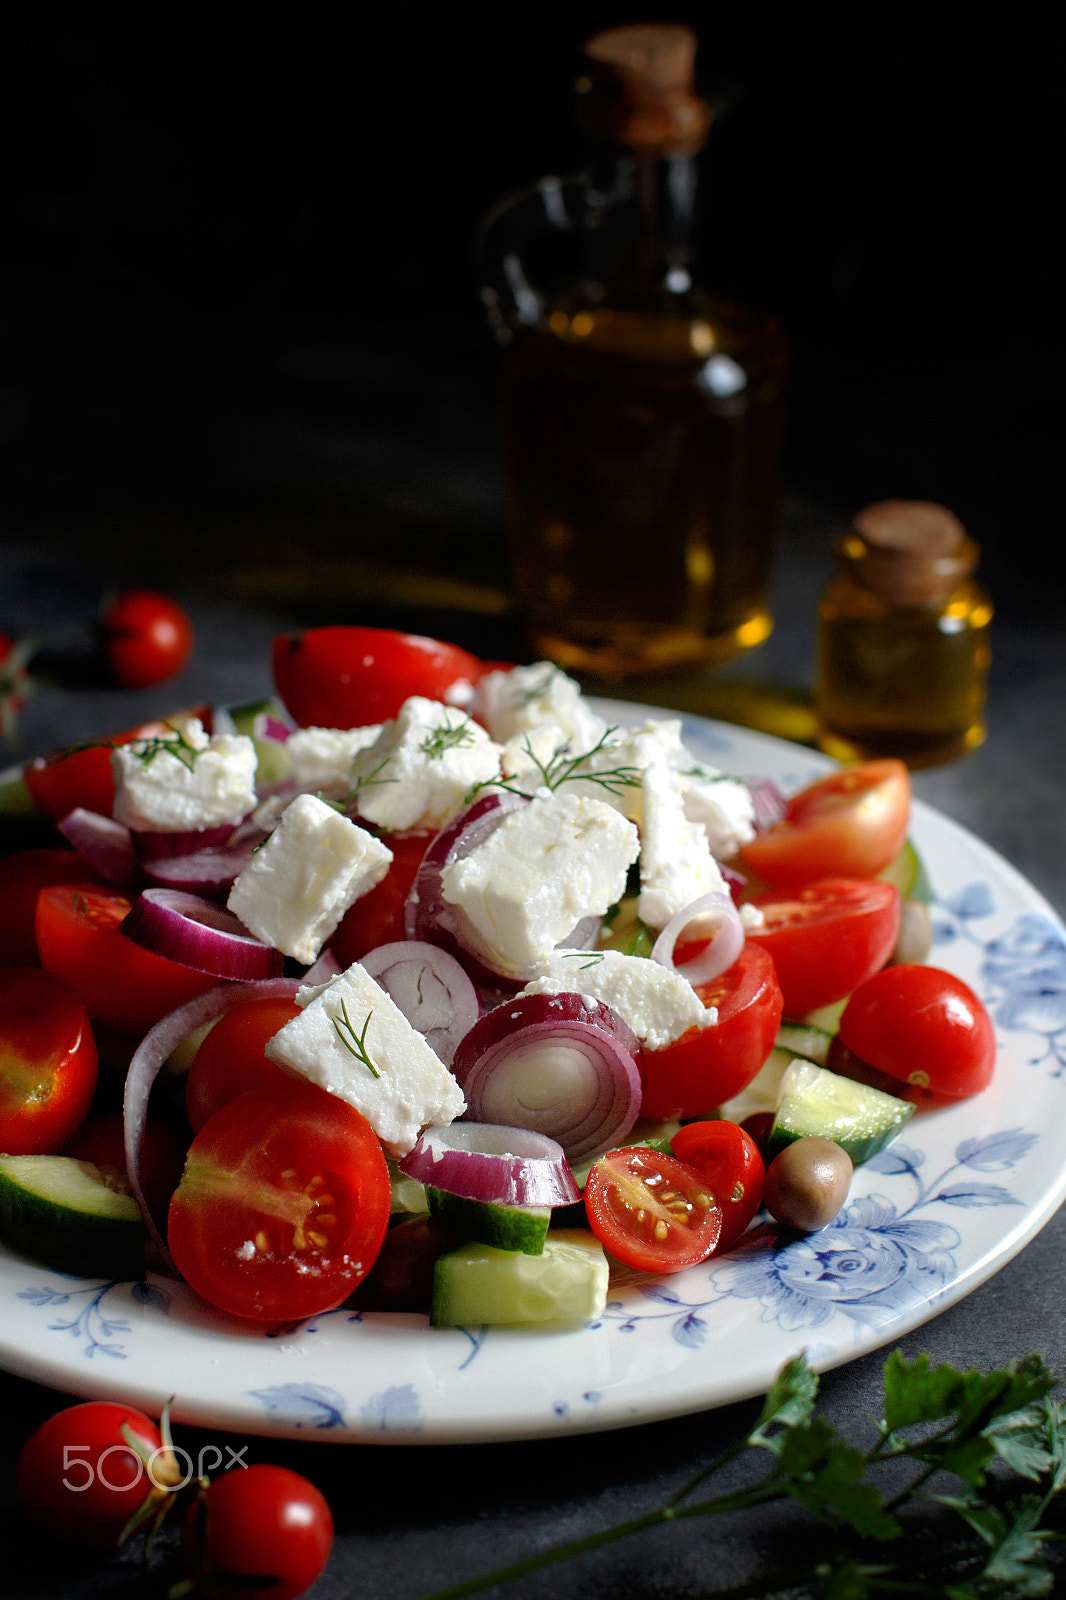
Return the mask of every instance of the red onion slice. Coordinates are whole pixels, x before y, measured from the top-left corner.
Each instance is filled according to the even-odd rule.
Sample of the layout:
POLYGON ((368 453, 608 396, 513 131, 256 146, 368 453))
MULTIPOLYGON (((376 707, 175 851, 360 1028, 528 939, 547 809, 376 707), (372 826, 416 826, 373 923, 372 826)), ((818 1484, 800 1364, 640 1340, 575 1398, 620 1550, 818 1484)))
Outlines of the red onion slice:
POLYGON ((712 981, 733 964, 740 954, 745 940, 745 930, 731 895, 713 892, 699 898, 676 914, 661 932, 653 945, 651 959, 684 977, 694 986, 712 981), (694 944, 706 940, 693 958, 678 964, 674 958, 675 947, 687 943, 694 944))
POLYGON ((178 1275, 165 1241, 165 1220, 154 1216, 146 1199, 144 1162, 146 1122, 151 1091, 160 1071, 182 1041, 235 1005, 252 998, 277 996, 292 997, 300 986, 298 980, 281 978, 263 983, 227 984, 198 996, 160 1020, 148 1033, 135 1050, 126 1075, 123 1108, 126 1165, 132 1192, 140 1208, 148 1233, 169 1269, 178 1275))
POLYGON ((441 947, 422 941, 407 940, 379 946, 362 957, 360 964, 391 997, 414 1028, 420 1032, 445 1066, 451 1064, 458 1044, 480 1018, 481 1006, 474 984, 458 961, 441 947))
POLYGON ((154 953, 213 976, 240 981, 260 980, 282 975, 283 954, 253 937, 232 913, 196 895, 173 889, 152 888, 143 890, 120 925, 120 932, 154 953))
POLYGON ((242 833, 241 842, 231 842, 216 848, 205 848, 194 853, 146 861, 143 868, 144 876, 160 887, 186 891, 217 899, 225 899, 237 877, 252 860, 257 844, 266 836, 258 828, 250 840, 242 833))
POLYGON ((451 1068, 466 1097, 468 1121, 511 1124, 546 1134, 561 1145, 571 1165, 616 1145, 633 1126, 640 1109, 642 1046, 628 1024, 610 1006, 575 993, 522 995, 505 1002, 483 1017, 460 1043, 451 1068))
POLYGON ((69 813, 57 824, 58 830, 85 861, 110 883, 128 889, 142 882, 138 858, 129 828, 112 818, 78 806, 69 813))
POLYGON ((150 861, 162 858, 171 858, 194 853, 204 849, 223 844, 234 831, 234 823, 224 823, 200 831, 162 832, 138 831, 131 834, 141 860, 150 861))
POLYGON ((753 822, 757 831, 763 831, 783 819, 786 809, 786 800, 776 783, 770 778, 746 779, 751 796, 753 807, 753 822))
POLYGON ((491 1204, 515 1206, 552 1206, 572 1204, 581 1197, 561 1146, 548 1136, 524 1128, 476 1123, 455 1123, 427 1128, 410 1151, 398 1161, 399 1170, 418 1181, 460 1197, 491 1204))

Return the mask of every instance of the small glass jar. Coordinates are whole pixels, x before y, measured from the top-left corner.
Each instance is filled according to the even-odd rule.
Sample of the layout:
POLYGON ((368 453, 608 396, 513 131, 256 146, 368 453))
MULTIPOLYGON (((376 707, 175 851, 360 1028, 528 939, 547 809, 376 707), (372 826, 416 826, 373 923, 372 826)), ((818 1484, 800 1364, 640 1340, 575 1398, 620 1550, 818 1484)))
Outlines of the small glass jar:
POLYGON ((928 502, 889 500, 865 508, 835 544, 839 567, 820 600, 818 666, 815 700, 820 748, 844 762, 894 756, 917 768, 946 763, 977 747, 986 737, 985 708, 992 602, 972 576, 979 557, 978 547, 949 509, 928 502))

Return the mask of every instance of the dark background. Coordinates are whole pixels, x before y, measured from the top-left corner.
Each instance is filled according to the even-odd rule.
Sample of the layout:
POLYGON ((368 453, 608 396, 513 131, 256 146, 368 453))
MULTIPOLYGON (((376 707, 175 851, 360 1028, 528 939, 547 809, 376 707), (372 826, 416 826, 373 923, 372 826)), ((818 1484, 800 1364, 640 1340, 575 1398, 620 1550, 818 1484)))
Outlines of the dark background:
POLYGON ((503 193, 546 172, 571 170, 580 150, 567 103, 582 40, 604 25, 653 17, 691 22, 700 34, 700 83, 721 111, 707 160, 701 245, 711 280, 779 309, 791 330, 794 366, 788 491, 845 510, 889 494, 949 503, 981 539, 990 562, 1033 562, 1057 549, 1062 354, 1061 139, 1049 7, 857 6, 775 0, 642 6, 573 0, 526 7, 472 0, 395 0, 385 9, 83 5, 24 1, 7 7, 0 78, 0 517, 7 536, 71 546, 110 577, 183 584, 320 618, 419 604, 421 577, 456 585, 445 605, 495 615, 505 588, 495 422, 495 353, 477 301, 469 247, 478 219, 503 193))

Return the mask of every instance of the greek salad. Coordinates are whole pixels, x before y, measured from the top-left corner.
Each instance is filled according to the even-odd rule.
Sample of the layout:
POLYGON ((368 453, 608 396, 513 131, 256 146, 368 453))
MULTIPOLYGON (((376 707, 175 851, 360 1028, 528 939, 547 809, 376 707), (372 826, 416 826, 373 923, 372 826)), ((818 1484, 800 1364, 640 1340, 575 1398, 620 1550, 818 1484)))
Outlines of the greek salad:
POLYGON ((982 1004, 959 979, 930 965, 923 868, 907 838, 911 792, 906 767, 888 759, 840 769, 786 798, 756 775, 723 774, 694 759, 673 716, 613 727, 554 664, 487 663, 438 640, 356 627, 319 629, 275 641, 272 700, 242 708, 199 708, 25 765, 16 781, 55 838, 0 859, 0 1237, 13 1250, 65 1272, 138 1279, 150 1268, 179 1275, 215 1309, 259 1323, 296 1321, 342 1304, 427 1312, 434 1326, 590 1320, 602 1312, 612 1277, 675 1271, 730 1249, 763 1211, 785 1229, 816 1231, 840 1211, 854 1170, 929 1104, 981 1091, 994 1072, 995 1038, 982 1004))

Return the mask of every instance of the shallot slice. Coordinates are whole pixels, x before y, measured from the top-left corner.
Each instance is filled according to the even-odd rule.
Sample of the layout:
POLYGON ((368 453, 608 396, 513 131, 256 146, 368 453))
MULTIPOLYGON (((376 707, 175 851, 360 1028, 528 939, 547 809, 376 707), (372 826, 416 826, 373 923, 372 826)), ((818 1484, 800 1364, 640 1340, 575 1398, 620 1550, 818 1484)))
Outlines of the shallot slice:
POLYGON ((677 913, 660 933, 652 948, 651 959, 684 977, 694 986, 712 981, 734 963, 743 948, 746 934, 736 906, 730 894, 713 892, 700 897, 677 913), (679 964, 675 960, 675 948, 698 944, 697 954, 679 964))
POLYGON ((399 1160, 399 1170, 420 1182, 460 1197, 491 1204, 520 1207, 570 1205, 581 1197, 561 1145, 549 1137, 526 1128, 478 1123, 455 1123, 425 1129, 412 1149, 399 1160))
POLYGON ((148 888, 140 894, 120 926, 121 932, 148 950, 189 967, 222 978, 243 981, 266 979, 282 975, 283 958, 280 952, 255 938, 231 912, 189 892, 164 888, 148 888))
POLYGON ((424 1038, 445 1065, 450 1065, 459 1042, 478 1020, 481 1010, 479 997, 472 981, 458 961, 441 947, 421 941, 407 939, 379 946, 361 958, 361 965, 391 997, 410 1023, 424 1038))
POLYGON ((128 889, 141 881, 138 857, 129 828, 112 818, 82 807, 76 807, 58 822, 57 829, 85 861, 110 883, 128 889))
POLYGON ((642 1093, 642 1046, 627 1022, 609 1006, 580 993, 519 995, 489 1011, 461 1041, 451 1068, 467 1100, 466 1118, 474 1122, 507 1123, 537 1131, 559 1142, 572 1165, 616 1145, 637 1121, 642 1093))

